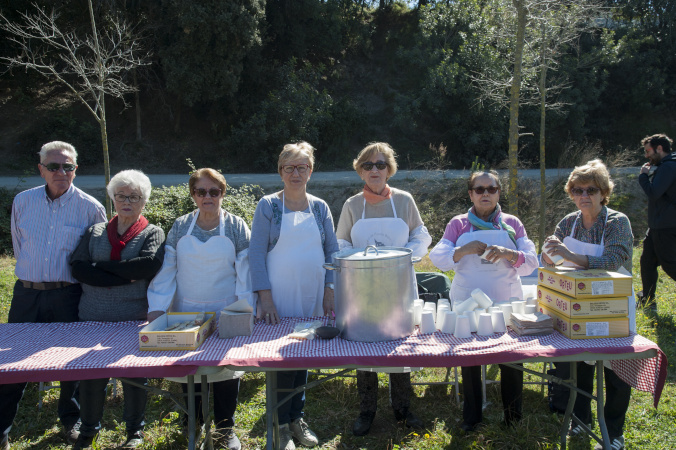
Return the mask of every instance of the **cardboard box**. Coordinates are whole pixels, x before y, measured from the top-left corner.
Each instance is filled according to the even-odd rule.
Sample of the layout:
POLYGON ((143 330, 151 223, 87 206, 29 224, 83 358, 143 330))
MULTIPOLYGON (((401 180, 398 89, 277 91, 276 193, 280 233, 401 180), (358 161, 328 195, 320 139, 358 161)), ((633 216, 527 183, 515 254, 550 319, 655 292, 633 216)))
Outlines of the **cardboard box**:
POLYGON ((552 317, 554 329, 571 339, 585 339, 604 338, 625 337, 629 336, 629 318, 611 317, 575 318, 564 317, 553 310, 539 304, 539 310, 544 313, 552 317))
POLYGON ((611 297, 599 298, 595 297, 581 298, 574 298, 547 288, 543 286, 537 286, 537 298, 539 303, 549 308, 566 317, 627 317, 629 309, 628 297, 611 297))
POLYGON ((541 268, 538 268, 538 285, 563 293, 571 297, 577 298, 600 297, 598 298, 617 297, 626 297, 632 295, 632 277, 618 273, 595 269, 583 270, 575 270, 572 268, 541 268))
POLYGON ((168 326, 185 321, 194 319, 200 312, 171 312, 163 315, 143 328, 139 333, 139 350, 150 351, 185 350, 194 350, 198 348, 208 336, 212 334, 216 327, 215 320, 215 312, 206 312, 205 315, 207 319, 204 324, 194 331, 165 331, 168 326))

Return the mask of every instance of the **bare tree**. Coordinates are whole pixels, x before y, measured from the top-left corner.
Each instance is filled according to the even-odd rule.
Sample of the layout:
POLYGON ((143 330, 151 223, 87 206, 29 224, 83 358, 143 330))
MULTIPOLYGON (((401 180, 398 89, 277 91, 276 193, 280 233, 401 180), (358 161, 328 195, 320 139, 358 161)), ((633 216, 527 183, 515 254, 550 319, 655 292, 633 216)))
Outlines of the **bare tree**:
MULTIPOLYGON (((100 125, 106 186, 110 180, 110 172, 105 100, 107 95, 122 99, 126 104, 125 95, 136 91, 136 87, 127 82, 126 75, 137 67, 149 64, 149 54, 143 49, 142 38, 133 25, 112 16, 98 31, 92 1, 88 0, 92 35, 80 36, 75 30, 65 31, 57 25, 58 14, 53 10, 49 12, 34 3, 34 13, 21 13, 22 23, 11 22, 0 13, 0 28, 9 33, 9 40, 18 45, 20 52, 18 56, 0 58, 11 68, 18 67, 34 70, 49 79, 55 80, 68 88, 92 114, 100 125)), ((113 215, 110 199, 106 196, 106 208, 108 216, 113 215)))

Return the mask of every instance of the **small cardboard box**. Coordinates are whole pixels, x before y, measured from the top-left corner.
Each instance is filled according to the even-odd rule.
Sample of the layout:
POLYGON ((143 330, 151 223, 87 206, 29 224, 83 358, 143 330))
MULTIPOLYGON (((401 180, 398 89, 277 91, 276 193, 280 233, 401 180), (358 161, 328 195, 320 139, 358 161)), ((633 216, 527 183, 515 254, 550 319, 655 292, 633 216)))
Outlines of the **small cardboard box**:
POLYGON ((221 311, 218 325, 219 333, 219 338, 230 338, 238 336, 251 336, 254 326, 253 309, 246 300, 241 299, 236 302, 226 307, 221 311))
POLYGON ((574 318, 564 317, 553 310, 539 304, 539 310, 544 313, 552 317, 554 329, 571 339, 585 339, 604 338, 625 337, 629 336, 629 319, 626 317, 604 317, 582 318, 574 318))
POLYGON ((207 319, 199 329, 191 331, 164 331, 171 325, 193 319, 200 313, 196 312, 170 312, 161 316, 143 328, 139 333, 139 350, 148 351, 187 350, 196 350, 215 329, 215 312, 206 312, 205 316, 207 319))
POLYGON ((563 293, 571 297, 577 298, 600 297, 626 297, 632 295, 632 277, 618 273, 595 269, 581 270, 575 270, 572 268, 541 268, 538 269, 538 285, 563 293))
POLYGON ((599 298, 595 297, 587 298, 574 298, 547 288, 543 286, 537 286, 537 296, 539 303, 566 317, 627 317, 629 308, 628 297, 611 297, 599 298))

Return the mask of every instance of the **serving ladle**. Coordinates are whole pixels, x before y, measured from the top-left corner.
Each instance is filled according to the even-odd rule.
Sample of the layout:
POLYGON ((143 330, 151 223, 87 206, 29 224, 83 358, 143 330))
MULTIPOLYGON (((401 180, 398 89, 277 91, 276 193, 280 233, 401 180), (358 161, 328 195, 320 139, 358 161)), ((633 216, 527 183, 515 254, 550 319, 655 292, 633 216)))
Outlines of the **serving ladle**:
POLYGON ((315 334, 322 339, 332 339, 340 334, 340 330, 335 325, 335 313, 331 313, 333 314, 333 326, 323 326, 319 327, 315 330, 315 334))

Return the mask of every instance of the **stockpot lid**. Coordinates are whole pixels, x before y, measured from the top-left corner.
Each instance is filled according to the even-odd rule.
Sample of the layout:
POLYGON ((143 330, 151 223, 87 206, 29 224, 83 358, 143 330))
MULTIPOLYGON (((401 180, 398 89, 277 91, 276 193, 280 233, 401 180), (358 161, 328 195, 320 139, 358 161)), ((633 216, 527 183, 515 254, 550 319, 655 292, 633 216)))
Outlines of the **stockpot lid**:
POLYGON ((402 247, 381 247, 369 246, 365 248, 357 248, 345 249, 333 254, 333 258, 334 264, 338 264, 343 267, 348 266, 353 268, 364 267, 368 267, 396 265, 406 262, 411 265, 411 260, 412 250, 402 247))

